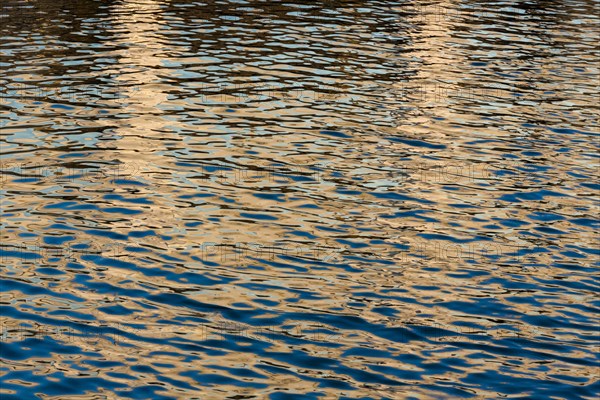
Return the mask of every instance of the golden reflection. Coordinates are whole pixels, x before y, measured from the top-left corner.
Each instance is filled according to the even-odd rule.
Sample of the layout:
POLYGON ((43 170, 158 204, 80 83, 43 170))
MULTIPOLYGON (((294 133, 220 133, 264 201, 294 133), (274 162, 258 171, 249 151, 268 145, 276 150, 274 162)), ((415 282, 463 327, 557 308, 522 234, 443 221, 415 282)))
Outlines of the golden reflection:
MULTIPOLYGON (((89 375, 133 389, 161 386, 160 391, 135 394, 140 397, 167 395, 177 398, 267 397, 277 391, 292 393, 320 392, 323 398, 362 396, 444 398, 448 385, 486 399, 501 392, 471 383, 481 371, 505 369, 512 379, 562 377, 592 380, 591 346, 584 342, 593 313, 587 306, 595 298, 588 275, 595 260, 594 156, 588 145, 593 132, 579 118, 592 90, 567 56, 543 53, 553 62, 566 64, 558 75, 539 57, 522 56, 541 51, 539 42, 504 43, 504 32, 472 6, 451 0, 412 9, 355 2, 319 6, 295 3, 277 5, 129 0, 77 7, 75 25, 28 35, 10 63, 8 81, 43 86, 43 97, 9 91, 1 104, 9 119, 2 132, 1 185, 3 294, 2 340, 20 359, 7 361, 8 370, 35 370, 59 382, 56 371, 70 377, 89 375), (560 104, 547 101, 541 118, 532 99, 519 100, 518 89, 542 96, 553 78, 585 87, 560 104), (523 89, 537 72, 548 80, 536 87, 523 89), (33 354, 31 339, 45 341, 33 354), (75 30, 83 37, 61 42, 75 30)), ((519 20, 505 9, 517 41, 527 32, 544 35, 534 18, 519 20)), ((27 379, 9 379, 10 385, 28 385, 27 379)), ((109 398, 120 389, 97 389, 109 398)))

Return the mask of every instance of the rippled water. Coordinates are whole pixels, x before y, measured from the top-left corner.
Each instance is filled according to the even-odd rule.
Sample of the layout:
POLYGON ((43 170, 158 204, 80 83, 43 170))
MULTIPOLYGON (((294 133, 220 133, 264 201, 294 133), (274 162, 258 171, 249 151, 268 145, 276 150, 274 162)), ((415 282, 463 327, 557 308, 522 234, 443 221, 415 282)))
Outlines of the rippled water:
POLYGON ((2 398, 269 399, 595 398, 600 392, 598 351, 599 179, 599 1, 455 2, 332 1, 308 2, 143 0, 131 1, 3 0, 1 19, 1 246, 2 398))

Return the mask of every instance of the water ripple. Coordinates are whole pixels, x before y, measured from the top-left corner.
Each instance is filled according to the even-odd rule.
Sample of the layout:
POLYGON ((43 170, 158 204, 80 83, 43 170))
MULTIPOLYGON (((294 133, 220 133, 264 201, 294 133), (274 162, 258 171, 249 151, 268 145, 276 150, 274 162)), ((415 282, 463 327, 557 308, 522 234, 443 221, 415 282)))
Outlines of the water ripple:
POLYGON ((599 86, 598 7, 597 1, 463 2, 333 1, 280 3, 253 1, 188 2, 179 0, 63 1, 2 1, 0 180, 1 398, 224 398, 235 399, 268 398, 423 398, 596 398, 600 392, 598 377, 598 187, 599 86))

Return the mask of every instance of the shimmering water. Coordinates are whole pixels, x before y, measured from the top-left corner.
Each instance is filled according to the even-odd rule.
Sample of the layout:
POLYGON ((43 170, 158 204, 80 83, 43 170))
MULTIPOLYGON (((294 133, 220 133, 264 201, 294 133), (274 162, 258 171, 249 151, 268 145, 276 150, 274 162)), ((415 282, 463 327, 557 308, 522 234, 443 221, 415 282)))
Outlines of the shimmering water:
POLYGON ((1 248, 1 399, 94 399, 293 399, 594 398, 600 393, 598 349, 599 181, 599 1, 345 1, 295 2, 147 0, 95 1, 1 0, 1 248))

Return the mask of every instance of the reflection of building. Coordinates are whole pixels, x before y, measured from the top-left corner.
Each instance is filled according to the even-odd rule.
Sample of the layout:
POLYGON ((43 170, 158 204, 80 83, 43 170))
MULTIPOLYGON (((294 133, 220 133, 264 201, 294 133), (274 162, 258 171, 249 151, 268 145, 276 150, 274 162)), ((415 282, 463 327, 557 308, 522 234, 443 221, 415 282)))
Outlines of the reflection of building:
POLYGON ((405 79, 395 83, 395 89, 401 102, 407 104, 411 111, 403 114, 399 123, 409 122, 401 119, 427 115, 439 117, 448 116, 448 102, 451 97, 468 97, 469 89, 460 87, 459 83, 465 71, 459 71, 454 67, 464 60, 461 53, 453 50, 448 44, 452 43, 453 23, 460 18, 461 11, 458 10, 458 5, 450 1, 445 1, 437 4, 423 4, 407 5, 398 7, 401 17, 405 19, 407 26, 406 33, 409 37, 407 47, 402 49, 398 55, 402 57, 402 64, 412 74, 407 74, 405 79))

